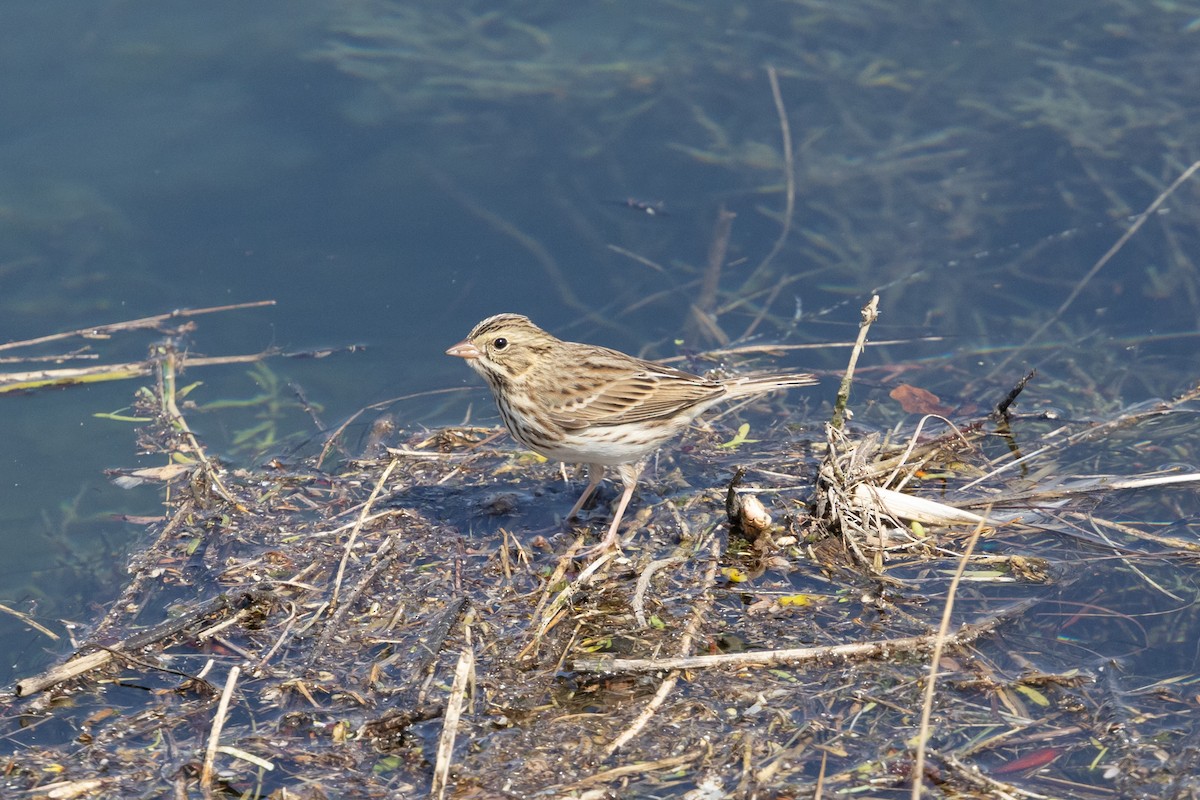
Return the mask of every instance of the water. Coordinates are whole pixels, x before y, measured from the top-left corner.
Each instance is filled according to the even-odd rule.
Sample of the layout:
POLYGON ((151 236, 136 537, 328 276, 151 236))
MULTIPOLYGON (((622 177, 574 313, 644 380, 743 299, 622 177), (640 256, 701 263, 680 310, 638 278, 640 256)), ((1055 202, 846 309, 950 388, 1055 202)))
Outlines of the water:
MULTIPOLYGON (((1198 181, 1184 186, 1063 315, 1062 322, 997 375, 990 371, 1052 313, 1101 254, 1172 179, 1197 157, 1197 36, 1185 11, 1158 4, 1133 14, 1120 5, 1006 4, 1004 15, 931 1, 898 11, 867 4, 647 5, 637 13, 600 3, 585 12, 537 3, 443 9, 439 3, 161 3, 9 4, 0 11, 0 107, 0 341, 193 307, 274 298, 276 307, 201 318, 189 346, 207 355, 364 344, 367 350, 317 361, 273 360, 271 378, 298 384, 331 426, 367 403, 433 389, 472 385, 460 398, 407 400, 395 410, 403 426, 434 425, 492 413, 477 380, 441 352, 486 314, 517 310, 561 334, 655 356, 675 355, 721 206, 736 213, 720 306, 739 294, 773 298, 759 335, 795 343, 852 339, 859 306, 873 287, 888 285, 874 339, 938 335, 952 342, 877 349, 873 363, 932 361, 920 383, 952 402, 995 402, 1030 364, 1043 372, 1022 403, 1099 409, 1177 393, 1200 374, 1196 353, 1198 181), (766 67, 776 68, 794 145, 796 209, 784 248, 747 284, 779 236, 784 199, 783 147, 766 67), (667 215, 649 215, 620 204, 629 197, 663 205, 667 215)), ((145 532, 115 517, 161 513, 156 492, 116 490, 102 471, 162 463, 137 454, 131 425, 94 417, 129 405, 138 381, 5 398, 0 423, 0 538, 7 556, 0 574, 0 601, 62 632, 61 620, 88 622, 116 593, 126 552, 145 532)), ((275 421, 283 442, 256 450, 233 446, 251 418, 198 412, 192 421, 216 453, 251 464, 312 433, 304 413, 286 407, 275 421)), ((4 616, 2 682, 33 672, 68 648, 4 616)), ((256 395, 269 378, 235 367, 191 371, 198 403, 256 395)), ((105 361, 141 359, 153 337, 133 335, 91 344, 105 361)), ((846 350, 836 347, 772 361, 780 369, 841 367, 846 350)), ((720 320, 731 337, 747 329, 759 308, 730 309, 720 320)), ((866 379, 857 396, 886 403, 887 387, 866 379)))

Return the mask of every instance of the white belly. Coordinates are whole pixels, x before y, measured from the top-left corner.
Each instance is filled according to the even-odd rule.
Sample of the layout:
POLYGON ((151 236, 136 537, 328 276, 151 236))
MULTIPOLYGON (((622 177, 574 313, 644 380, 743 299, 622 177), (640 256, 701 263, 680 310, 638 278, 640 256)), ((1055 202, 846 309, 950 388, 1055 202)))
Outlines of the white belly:
POLYGON ((647 429, 641 425, 623 425, 590 428, 576 434, 568 434, 564 441, 552 448, 544 448, 539 451, 548 458, 570 463, 583 463, 616 466, 640 461, 676 435, 680 429, 686 426, 688 420, 680 420, 679 424, 647 429))

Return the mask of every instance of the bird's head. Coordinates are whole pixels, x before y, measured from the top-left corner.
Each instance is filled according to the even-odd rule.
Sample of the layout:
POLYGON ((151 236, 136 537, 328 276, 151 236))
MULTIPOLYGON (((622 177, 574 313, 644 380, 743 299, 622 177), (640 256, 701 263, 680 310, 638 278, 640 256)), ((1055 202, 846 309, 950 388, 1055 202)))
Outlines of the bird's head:
POLYGON ((493 386, 510 383, 520 379, 560 342, 553 336, 540 328, 523 315, 504 313, 487 318, 476 325, 465 339, 447 350, 446 354, 466 359, 469 366, 490 382, 493 386))

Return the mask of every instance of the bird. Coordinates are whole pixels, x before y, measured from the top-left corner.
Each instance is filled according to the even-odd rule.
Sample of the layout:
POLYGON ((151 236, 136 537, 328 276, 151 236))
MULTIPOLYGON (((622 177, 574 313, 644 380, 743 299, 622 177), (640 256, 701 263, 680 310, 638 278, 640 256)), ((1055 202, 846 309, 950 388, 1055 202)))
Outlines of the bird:
POLYGON ((480 321, 463 340, 446 350, 447 355, 460 357, 488 383, 506 428, 516 441, 548 459, 587 466, 588 484, 566 518, 574 518, 612 467, 616 469, 623 486, 611 524, 595 552, 619 549, 618 528, 649 455, 680 433, 707 409, 723 401, 818 383, 814 375, 807 373, 761 375, 712 380, 602 346, 561 340, 518 313, 501 313, 480 321))

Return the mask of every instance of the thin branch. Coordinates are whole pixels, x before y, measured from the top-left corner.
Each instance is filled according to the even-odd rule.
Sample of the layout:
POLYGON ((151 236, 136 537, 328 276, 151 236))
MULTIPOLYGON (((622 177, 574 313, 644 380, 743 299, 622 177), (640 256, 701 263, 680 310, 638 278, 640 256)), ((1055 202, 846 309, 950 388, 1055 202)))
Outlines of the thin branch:
POLYGON ((200 786, 202 794, 205 798, 213 798, 213 777, 215 757, 221 734, 227 715, 232 694, 240 673, 240 667, 235 665, 231 669, 225 685, 213 720, 200 778, 200 786))
POLYGON ((392 472, 399 463, 398 459, 393 458, 376 483, 368 499, 361 509, 360 514, 348 538, 337 571, 333 589, 331 603, 337 605, 340 588, 343 581, 346 566, 357 537, 368 517, 372 506, 386 484, 392 472))
POLYGON ((795 206, 795 173, 793 147, 790 127, 775 68, 769 64, 766 69, 780 126, 784 159, 785 195, 785 209, 780 234, 772 248, 752 272, 745 284, 749 285, 757 279, 783 247, 789 235, 795 206))
POLYGON ((196 309, 179 309, 163 314, 133 320, 90 327, 31 339, 0 344, 0 351, 36 345, 76 337, 93 339, 100 338, 108 338, 114 333, 123 331, 158 327, 162 322, 212 313, 276 305, 276 300, 265 300, 196 309))
POLYGON ((857 360, 863 351, 867 334, 871 325, 878 318, 878 307, 879 295, 873 295, 869 303, 862 310, 860 328, 845 374, 839 387, 834 413, 831 424, 834 429, 840 430, 843 424, 857 360))
POLYGON ((721 272, 725 262, 733 223, 736 214, 721 206, 715 223, 708 253, 706 267, 701 283, 699 295, 691 308, 685 335, 688 340, 706 339, 710 338, 725 346, 730 341, 717 324, 712 311, 716 304, 721 272))
POLYGON ((450 769, 453 759, 453 751, 464 704, 464 698, 468 685, 474 683, 475 656, 472 649, 468 645, 461 653, 457 664, 446 707, 442 729, 439 738, 434 772, 429 796, 440 799, 444 797, 449 780, 450 769))
POLYGON ((961 556, 955 573, 948 589, 942 616, 935 638, 925 689, 913 771, 912 800, 919 800, 924 786, 924 769, 927 741, 931 732, 930 723, 937 676, 941 656, 949 636, 950 623, 956 594, 967 565, 986 523, 987 512, 985 513, 970 538, 961 556))
POLYGON ((232 495, 220 477, 219 472, 207 455, 197 436, 193 432, 176 404, 176 381, 178 366, 178 356, 173 349, 167 348, 161 363, 160 379, 162 407, 172 426, 182 434, 190 447, 192 453, 200 463, 201 467, 213 490, 227 502, 243 514, 249 513, 245 506, 232 495))
POLYGON ((1200 168, 1200 161, 1196 161, 1180 174, 1170 186, 1156 197, 1154 201, 1138 216, 1130 227, 1091 268, 1077 284, 1060 306, 1024 343, 992 370, 993 375, 1004 369, 1012 360, 1035 342, 1054 324, 1059 320, 1068 307, 1072 305, 1087 285, 1091 281, 1140 229, 1145 223, 1180 186, 1194 175, 1200 168))

